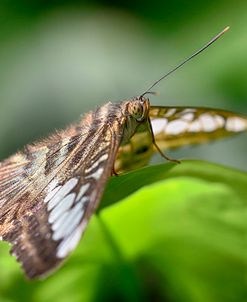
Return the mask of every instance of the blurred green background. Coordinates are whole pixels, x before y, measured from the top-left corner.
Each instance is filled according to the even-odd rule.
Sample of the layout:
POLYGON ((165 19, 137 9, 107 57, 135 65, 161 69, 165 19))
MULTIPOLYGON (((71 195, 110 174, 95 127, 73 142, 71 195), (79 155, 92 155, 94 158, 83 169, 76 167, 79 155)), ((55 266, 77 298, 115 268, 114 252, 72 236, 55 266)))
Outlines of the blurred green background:
MULTIPOLYGON (((160 0, 148 1, 61 1, 1 0, 0 7, 0 159, 3 159, 34 140, 47 135, 55 129, 62 128, 77 119, 84 113, 109 100, 116 101, 138 95, 144 91, 151 83, 201 46, 227 25, 231 26, 230 31, 212 47, 164 81, 156 88, 160 94, 151 98, 152 104, 160 105, 207 106, 225 109, 247 114, 247 1, 164 1, 160 0)), ((176 279, 176 274, 172 275, 172 262, 163 263, 171 274, 161 276, 158 270, 159 263, 150 263, 155 259, 159 259, 156 254, 149 262, 150 266, 141 265, 146 259, 139 258, 138 267, 143 267, 143 272, 138 269, 138 274, 145 276, 146 284, 139 284, 140 280, 130 267, 123 265, 117 273, 111 266, 102 267, 94 276, 87 279, 87 270, 80 271, 82 264, 79 251, 72 257, 67 267, 75 267, 72 271, 68 269, 44 282, 26 283, 14 259, 8 256, 8 246, 1 243, 0 301, 56 301, 83 301, 111 301, 108 294, 108 288, 100 282, 106 277, 116 281, 109 289, 117 301, 147 301, 141 293, 144 286, 150 287, 157 296, 153 295, 153 301, 160 301, 161 297, 155 280, 162 280, 165 288, 169 289, 176 279), (119 283, 124 284, 121 294, 117 291, 119 283), (130 289, 139 288, 136 292, 130 289), (150 274, 153 270, 158 273, 150 274)), ((171 152, 172 157, 203 159, 246 170, 247 166, 246 156, 247 144, 246 136, 241 135, 234 138, 207 145, 171 152)), ((162 296, 162 301, 246 301, 243 292, 243 287, 234 289, 230 295, 210 296, 210 289, 204 284, 204 280, 196 281, 201 272, 193 269, 193 263, 190 268, 194 273, 192 281, 172 289, 173 293, 166 297, 162 296), (189 288, 194 295, 183 295, 183 288, 189 288), (202 287, 208 295, 199 293, 202 287)), ((105 257, 110 257, 95 235, 88 246, 102 250, 105 257)), ((236 273, 244 269, 242 260, 237 255, 230 271, 236 273)), ((215 264, 222 257, 210 254, 209 260, 215 264)), ((237 275, 233 285, 240 284, 241 275, 237 275)), ((183 270, 181 280, 186 280, 187 276, 183 270)), ((207 273, 212 280, 215 271, 207 273)), ((202 183, 202 195, 207 190, 202 183)), ((195 255, 190 251, 186 251, 193 259, 195 255)), ((222 263, 222 273, 227 268, 222 263)), ((231 256, 227 254, 225 265, 231 256)), ((175 250, 182 247, 176 243, 175 250)), ((94 234, 95 223, 90 234, 94 234)), ((224 292, 223 284, 220 292, 224 292)), ((171 249, 170 256, 175 252, 171 249)), ((224 277, 224 272, 218 278, 224 277)), ((89 235, 85 240, 90 241, 89 235)), ((92 269, 89 276, 93 276, 92 269)))
MULTIPOLYGON (((5 158, 27 143, 37 139, 78 119, 81 114, 109 100, 116 101, 140 94, 155 80, 210 39, 214 35, 228 25, 232 28, 222 39, 200 56, 164 81, 156 88, 161 95, 151 97, 152 104, 167 105, 186 105, 218 107, 247 114, 247 38, 247 6, 246 1, 198 1, 116 1, 13 1, 2 0, 0 6, 1 21, 0 32, 0 150, 0 158, 5 158)), ((247 170, 246 157, 247 142, 241 136, 208 146, 204 146, 172 153, 173 156, 183 158, 202 158, 247 170)))

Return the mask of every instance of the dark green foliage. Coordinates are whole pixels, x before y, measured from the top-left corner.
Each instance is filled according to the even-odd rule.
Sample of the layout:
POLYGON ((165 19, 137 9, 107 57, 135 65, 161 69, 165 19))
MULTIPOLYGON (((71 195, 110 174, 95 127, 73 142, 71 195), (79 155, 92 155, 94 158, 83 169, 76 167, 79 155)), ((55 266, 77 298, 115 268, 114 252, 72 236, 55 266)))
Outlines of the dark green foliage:
POLYGON ((93 217, 79 246, 62 268, 44 281, 26 281, 14 259, 9 256, 7 245, 1 244, 0 268, 1 266, 0 283, 1 301, 57 301, 61 302, 94 301, 197 301, 208 302, 228 301, 243 302, 247 294, 245 275, 246 271, 246 216, 247 174, 231 169, 209 163, 197 161, 184 161, 181 165, 165 164, 149 167, 121 176, 112 178, 108 185, 98 214, 93 217))

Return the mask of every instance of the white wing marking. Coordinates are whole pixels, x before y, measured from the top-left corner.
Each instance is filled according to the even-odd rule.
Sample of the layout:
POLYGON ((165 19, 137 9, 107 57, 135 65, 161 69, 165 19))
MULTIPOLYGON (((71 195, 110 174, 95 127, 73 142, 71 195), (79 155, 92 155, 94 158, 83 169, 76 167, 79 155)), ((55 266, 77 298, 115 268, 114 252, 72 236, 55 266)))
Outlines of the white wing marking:
POLYGON ((86 174, 87 173, 98 167, 100 163, 104 161, 108 158, 108 154, 105 154, 103 155, 95 162, 94 163, 92 166, 86 169, 85 170, 86 174))
POLYGON ((66 237, 71 234, 73 230, 77 227, 84 213, 83 206, 84 205, 80 202, 79 202, 69 211, 67 216, 60 228, 57 229, 54 233, 52 237, 54 240, 58 240, 63 238, 65 238, 64 240, 68 240, 65 237, 66 237))
POLYGON ((237 117, 229 117, 227 120, 226 124, 226 128, 228 131, 237 132, 242 131, 246 129, 247 129, 247 121, 241 118, 237 117))
POLYGON ((75 199, 76 195, 75 193, 71 193, 59 201, 59 202, 53 209, 49 215, 49 219, 48 220, 51 224, 59 217, 71 207, 75 199))
POLYGON ((67 256, 76 246, 80 240, 82 232, 84 231, 86 224, 87 226, 87 221, 86 221, 80 225, 72 234, 63 241, 61 243, 58 247, 57 254, 56 254, 58 258, 63 258, 67 256))
POLYGON ((185 113, 182 117, 182 119, 185 121, 189 121, 189 122, 193 120, 194 118, 194 114, 192 112, 189 112, 185 113))
POLYGON ((197 120, 195 120, 195 121, 190 124, 189 123, 188 130, 190 132, 194 132, 196 133, 201 131, 201 125, 199 121, 197 120))
MULTIPOLYGON (((50 200, 48 204, 48 209, 49 211, 53 209, 70 191, 77 185, 78 181, 78 179, 76 178, 72 178, 63 185, 60 189, 61 190, 56 191, 56 193, 50 200)), ((55 188, 54 190, 56 190, 55 188)))
POLYGON ((166 128, 165 129, 165 133, 169 135, 174 135, 182 133, 184 133, 188 127, 188 123, 186 121, 180 120, 175 120, 170 122, 169 122, 166 128))
POLYGON ((90 186, 90 183, 85 183, 87 184, 82 185, 80 189, 79 193, 76 199, 76 201, 80 200, 82 196, 83 196, 90 186))
POLYGON ((164 116, 167 117, 171 117, 169 116, 175 115, 173 114, 177 111, 176 110, 175 108, 172 108, 170 109, 166 112, 164 116))
POLYGON ((100 168, 92 174, 88 175, 87 174, 87 178, 95 178, 93 179, 98 180, 102 174, 104 170, 102 166, 101 168, 100 168))
POLYGON ((49 192, 45 198, 44 201, 46 203, 52 199, 59 190, 60 190, 61 186, 59 186, 55 188, 50 191, 49 192))
POLYGON ((60 228, 61 228, 64 223, 66 220, 69 213, 70 212, 64 212, 52 225, 52 229, 54 232, 60 228))
POLYGON ((201 123, 203 131, 207 132, 211 132, 216 130, 218 127, 217 128, 217 123, 214 118, 214 117, 206 113, 204 114, 202 114, 199 118, 199 120, 201 123))
POLYGON ((217 124, 217 128, 222 128, 224 126, 225 122, 224 118, 222 116, 218 115, 214 116, 214 117, 217 124))
POLYGON ((152 129, 154 134, 155 135, 161 132, 163 132, 168 122, 169 121, 165 118, 155 118, 155 119, 151 121, 152 125, 152 129))

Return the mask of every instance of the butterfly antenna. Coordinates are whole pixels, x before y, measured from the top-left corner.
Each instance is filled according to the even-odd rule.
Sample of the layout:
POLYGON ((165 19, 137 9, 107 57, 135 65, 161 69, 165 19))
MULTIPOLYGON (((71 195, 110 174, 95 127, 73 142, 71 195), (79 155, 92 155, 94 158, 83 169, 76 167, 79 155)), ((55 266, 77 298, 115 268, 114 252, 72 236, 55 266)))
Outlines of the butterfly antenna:
POLYGON ((226 32, 228 31, 230 27, 228 26, 225 28, 219 33, 215 36, 206 44, 201 48, 194 53, 189 57, 183 61, 174 68, 171 70, 166 74, 153 83, 141 96, 142 98, 145 94, 149 93, 149 91, 161 81, 167 77, 185 64, 192 59, 198 55, 206 49, 218 39, 226 32))

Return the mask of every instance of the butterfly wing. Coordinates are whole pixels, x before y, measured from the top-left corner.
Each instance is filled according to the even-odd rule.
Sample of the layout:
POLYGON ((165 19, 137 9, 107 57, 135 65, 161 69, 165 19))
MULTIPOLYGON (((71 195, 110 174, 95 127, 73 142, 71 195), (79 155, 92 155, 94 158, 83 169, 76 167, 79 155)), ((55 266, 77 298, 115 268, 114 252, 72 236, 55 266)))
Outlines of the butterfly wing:
POLYGON ((0 165, 0 238, 12 244, 11 252, 21 264, 27 276, 31 278, 42 276, 55 268, 76 246, 90 218, 98 204, 104 189, 105 184, 111 173, 116 155, 120 142, 122 129, 121 125, 115 125, 115 131, 117 126, 119 135, 115 135, 110 126, 93 126, 83 134, 72 137, 64 135, 61 142, 56 144, 28 148, 23 152, 7 160, 0 165))
POLYGON ((199 144, 203 143, 242 132, 247 130, 247 118, 243 116, 227 111, 215 109, 190 107, 160 107, 152 106, 150 110, 150 118, 156 143, 163 149, 176 148, 192 144, 199 144))
MULTIPOLYGON (((163 150, 171 148, 178 148, 187 145, 204 143, 209 141, 236 134, 247 130, 247 117, 223 110, 205 108, 189 107, 171 107, 151 106, 149 114, 156 144, 163 150)), ((117 171, 128 171, 146 165, 157 150, 152 143, 152 138, 148 123, 145 123, 134 135, 128 144, 120 147, 115 167, 117 171)))

